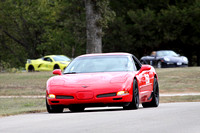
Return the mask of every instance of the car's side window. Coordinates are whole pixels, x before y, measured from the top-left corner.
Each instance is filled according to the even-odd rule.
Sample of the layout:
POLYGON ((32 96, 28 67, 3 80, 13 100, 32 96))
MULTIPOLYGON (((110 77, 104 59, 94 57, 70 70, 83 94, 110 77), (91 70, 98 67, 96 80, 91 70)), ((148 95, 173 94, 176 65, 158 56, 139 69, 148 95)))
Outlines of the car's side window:
POLYGON ((136 64, 135 66, 135 62, 130 56, 128 64, 127 67, 128 65, 128 70, 137 71, 136 64))
POLYGON ((139 70, 141 68, 141 64, 137 58, 133 56, 132 57, 132 58, 136 67, 136 70, 139 70))
POLYGON ((52 61, 49 57, 45 57, 47 58, 44 58, 44 61, 52 62, 52 61))

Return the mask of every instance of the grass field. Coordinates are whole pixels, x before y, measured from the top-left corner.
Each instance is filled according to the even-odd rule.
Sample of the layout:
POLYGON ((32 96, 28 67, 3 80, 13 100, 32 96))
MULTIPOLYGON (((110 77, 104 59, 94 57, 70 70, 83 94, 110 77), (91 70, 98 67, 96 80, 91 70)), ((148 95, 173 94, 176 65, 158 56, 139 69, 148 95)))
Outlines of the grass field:
MULTIPOLYGON (((38 72, 30 73, 24 72, 22 73, 0 73, 0 96, 13 96, 32 95, 45 95, 45 88, 46 82, 49 77, 53 76, 52 72, 38 72)), ((158 75, 160 89, 160 93, 183 93, 200 92, 200 67, 189 67, 187 68, 176 68, 156 69, 158 75)), ((4 116, 9 115, 22 113, 33 112, 44 111, 45 109, 45 103, 44 99, 39 99, 17 98, 0 98, 0 116, 4 116)), ((160 100, 162 102, 171 102, 200 101, 200 96, 184 96, 182 97, 161 97, 160 100)))
POLYGON ((32 73, 25 72, 21 73, 0 73, 0 95, 44 95, 45 93, 45 88, 46 82, 49 77, 53 76, 52 72, 36 72, 32 73))
POLYGON ((36 99, 20 98, 3 98, 1 99, 0 100, 0 116, 17 115, 15 114, 30 113, 37 112, 46 111, 45 104, 45 100, 43 99, 36 99))
POLYGON ((200 92, 200 67, 187 67, 185 68, 172 68, 160 69, 156 69, 158 75, 160 90, 161 93, 187 93, 196 92, 200 92))

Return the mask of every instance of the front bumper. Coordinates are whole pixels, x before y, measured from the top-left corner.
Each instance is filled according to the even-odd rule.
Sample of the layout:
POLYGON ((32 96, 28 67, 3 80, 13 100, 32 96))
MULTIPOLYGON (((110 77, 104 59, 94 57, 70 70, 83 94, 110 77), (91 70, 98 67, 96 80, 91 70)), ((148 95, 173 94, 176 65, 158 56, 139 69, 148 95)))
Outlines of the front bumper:
POLYGON ((66 106, 66 107, 71 105, 78 104, 84 105, 87 106, 103 105, 107 106, 108 105, 120 105, 124 103, 131 102, 132 100, 132 96, 133 95, 129 94, 118 96, 113 94, 115 93, 109 93, 105 94, 102 94, 90 96, 86 96, 82 95, 83 96, 77 96, 77 94, 65 95, 56 95, 56 97, 54 98, 49 98, 47 93, 47 101, 49 105, 59 105, 66 106))
POLYGON ((188 64, 181 62, 162 62, 162 66, 163 68, 176 67, 188 67, 188 64))

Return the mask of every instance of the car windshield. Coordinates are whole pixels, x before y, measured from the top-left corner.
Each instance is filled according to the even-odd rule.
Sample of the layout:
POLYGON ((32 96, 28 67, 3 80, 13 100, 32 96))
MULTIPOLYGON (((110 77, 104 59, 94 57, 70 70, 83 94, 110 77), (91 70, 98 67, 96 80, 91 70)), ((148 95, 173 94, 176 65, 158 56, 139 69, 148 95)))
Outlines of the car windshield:
POLYGON ((79 57, 73 60, 67 68, 65 69, 64 74, 73 73, 85 73, 102 72, 109 72, 126 71, 133 71, 133 64, 131 59, 127 56, 85 56, 83 57, 79 57))
POLYGON ((62 56, 53 56, 54 61, 70 61, 70 59, 68 57, 64 56, 60 55, 62 56))
POLYGON ((176 57, 179 55, 177 54, 173 51, 158 51, 157 54, 157 56, 161 57, 165 56, 176 57))

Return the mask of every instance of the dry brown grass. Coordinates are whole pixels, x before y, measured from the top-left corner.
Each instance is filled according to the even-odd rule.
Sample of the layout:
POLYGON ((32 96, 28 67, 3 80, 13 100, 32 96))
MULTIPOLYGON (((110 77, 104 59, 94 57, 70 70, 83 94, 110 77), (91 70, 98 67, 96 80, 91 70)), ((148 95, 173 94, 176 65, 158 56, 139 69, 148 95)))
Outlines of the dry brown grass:
MULTIPOLYGON (((23 95, 45 95, 45 90, 46 82, 49 77, 53 76, 52 72, 36 72, 30 73, 25 72, 21 73, 0 73, 0 96, 18 95, 22 96, 23 95)), ((200 67, 190 67, 186 68, 172 68, 160 69, 156 69, 158 75, 160 90, 161 93, 183 93, 200 92, 200 67)), ((44 111, 45 109, 45 99, 39 99, 17 98, 11 98, 7 99, 2 97, 0 100, 0 117, 10 115, 24 113, 44 111)), ((161 97, 160 100, 162 102, 183 102, 200 101, 200 96, 181 96, 183 97, 177 96, 179 97, 161 97)))
POLYGON ((187 93, 196 92, 200 92, 200 67, 188 67, 186 68, 170 68, 160 69, 156 69, 158 75, 160 90, 161 93, 187 93))
POLYGON ((9 95, 45 95, 45 91, 46 81, 47 81, 49 77, 53 76, 52 72, 36 72, 30 73, 25 72, 21 73, 1 73, 0 76, 0 95, 4 95, 2 96, 9 95))
POLYGON ((200 96, 174 96, 172 97, 160 97, 160 102, 162 103, 177 102, 200 102, 200 96))
MULTIPOLYGON (((0 76, 0 95, 45 95, 45 91, 46 81, 47 81, 49 77, 53 76, 52 72, 38 72, 30 73, 24 72, 22 73, 1 73, 0 76)), ((158 75, 160 90, 161 93, 183 93, 200 92, 200 67, 189 67, 187 68, 174 68, 156 69, 158 75)))
POLYGON ((2 99, 0 99, 0 117, 3 116, 13 115, 17 114, 38 112, 44 111, 46 110, 45 105, 45 99, 36 99, 20 98, 7 98, 9 99, 4 98, 2 99))

